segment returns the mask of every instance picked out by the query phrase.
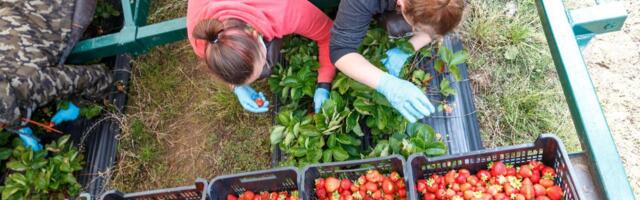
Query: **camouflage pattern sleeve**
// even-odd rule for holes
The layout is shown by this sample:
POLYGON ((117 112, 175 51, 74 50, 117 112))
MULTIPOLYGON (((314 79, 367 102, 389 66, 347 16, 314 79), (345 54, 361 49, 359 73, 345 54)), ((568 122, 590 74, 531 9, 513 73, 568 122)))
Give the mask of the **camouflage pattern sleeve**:
POLYGON ((111 84, 112 80, 110 71, 103 65, 59 65, 59 60, 70 36, 75 2, 66 0, 15 0, 15 1, 0 1, 0 124, 17 125, 21 117, 28 117, 35 108, 45 105, 55 100, 76 96, 95 99, 103 97, 111 84))

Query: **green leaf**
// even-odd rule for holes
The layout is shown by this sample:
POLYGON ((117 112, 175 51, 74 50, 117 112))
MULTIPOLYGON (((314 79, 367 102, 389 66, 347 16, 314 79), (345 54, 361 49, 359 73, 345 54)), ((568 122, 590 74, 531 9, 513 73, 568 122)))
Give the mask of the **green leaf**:
POLYGON ((23 174, 19 173, 13 173, 8 176, 8 177, 10 180, 18 184, 18 185, 27 186, 27 179, 23 174))
POLYGON ((452 58, 448 64, 451 68, 451 66, 456 66, 463 63, 468 59, 468 54, 465 52, 467 51, 461 50, 463 51, 459 51, 454 54, 453 54, 452 58))
POLYGON ((284 138, 284 133, 285 127, 283 126, 275 126, 271 132, 270 137, 270 141, 272 145, 276 145, 280 143, 284 138))
POLYGON ((11 198, 13 194, 14 195, 21 189, 16 186, 12 185, 7 185, 3 188, 2 193, 2 199, 19 199, 17 198, 11 198))
POLYGON ((31 164, 31 169, 39 169, 47 165, 48 163, 49 162, 45 159, 41 159, 36 161, 31 164))
POLYGON ((91 104, 93 105, 82 107, 80 109, 80 116, 87 119, 91 119, 95 117, 100 115, 103 109, 103 107, 96 104, 91 104))
POLYGON ((290 118, 292 117, 292 112, 290 111, 283 111, 279 113, 278 112, 277 119, 278 124, 286 126, 288 126, 290 122, 290 118))
POLYGON ((354 126, 352 130, 354 134, 355 134, 360 137, 363 137, 364 135, 364 133, 361 128, 359 124, 355 126, 354 126))
POLYGON ((286 135, 282 143, 283 144, 286 146, 290 146, 294 139, 295 139, 295 135, 294 135, 290 133, 286 134, 286 135))
POLYGON ((351 140, 348 135, 344 134, 338 134, 337 138, 336 136, 337 142, 342 144, 349 145, 351 144, 351 140))
POLYGON ((333 153, 331 149, 328 149, 323 152, 323 154, 322 159, 324 163, 328 163, 332 161, 332 157, 333 153))
POLYGON ((373 113, 374 109, 374 105, 363 98, 358 97, 354 102, 353 105, 356 110, 360 113, 366 115, 370 115, 373 113))
POLYGON ((397 44, 399 49, 406 53, 413 54, 415 53, 414 47, 413 46, 409 41, 405 39, 402 39, 395 43, 397 44))
POLYGON ((12 149, 6 148, 2 147, 4 148, 0 148, 0 160, 5 160, 9 158, 12 154, 12 149))
POLYGON ((314 126, 308 125, 303 126, 305 127, 300 128, 300 131, 303 136, 312 137, 316 137, 321 135, 321 134, 314 126))
POLYGON ((441 60, 445 63, 450 63, 450 56, 451 54, 449 49, 443 45, 440 45, 440 46, 438 50, 438 55, 440 59, 441 60))
POLYGON ((453 74, 456 81, 460 81, 462 79, 459 69, 457 65, 451 65, 453 66, 449 66, 449 71, 453 74))
POLYGON ((12 160, 6 164, 6 167, 14 171, 19 171, 17 172, 25 171, 27 167, 19 161, 15 160, 12 160))
POLYGON ((327 144, 329 148, 334 148, 332 147, 336 146, 337 139, 335 134, 331 134, 328 139, 327 144))
POLYGON ((312 163, 317 163, 322 159, 323 155, 323 154, 322 150, 313 148, 315 149, 308 149, 307 152, 307 160, 308 160, 312 163))
POLYGON ((444 73, 445 69, 445 65, 444 61, 438 59, 438 60, 435 61, 434 68, 437 72, 442 73, 444 73))
POLYGON ((291 148, 289 152, 295 157, 302 157, 306 156, 307 152, 307 150, 303 148, 291 148))
POLYGON ((428 148, 430 149, 426 149, 424 152, 425 155, 433 157, 434 156, 438 156, 446 154, 446 150, 438 148, 428 148))
POLYGON ((349 155, 353 157, 357 157, 360 156, 360 152, 358 148, 354 146, 353 146, 348 145, 343 147, 349 155))
POLYGON ((333 158, 337 161, 343 161, 348 159, 349 157, 349 156, 348 152, 343 149, 339 147, 337 148, 333 148, 332 150, 333 154, 333 158))

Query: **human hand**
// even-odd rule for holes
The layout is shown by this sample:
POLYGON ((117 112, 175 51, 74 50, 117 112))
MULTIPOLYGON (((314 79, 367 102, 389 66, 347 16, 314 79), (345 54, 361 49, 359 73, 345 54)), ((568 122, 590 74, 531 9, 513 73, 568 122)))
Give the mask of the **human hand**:
POLYGON ((399 77, 401 71, 406 61, 406 60, 412 55, 403 51, 397 47, 391 49, 386 52, 387 58, 382 59, 381 61, 382 63, 390 74, 396 77, 399 77))
POLYGON ((329 99, 330 95, 329 89, 321 88, 320 87, 315 90, 314 99, 314 107, 315 113, 319 113, 322 106, 325 101, 329 99))
POLYGON ((269 103, 262 92, 258 93, 254 89, 247 85, 235 86, 234 91, 240 103, 244 109, 251 112, 258 113, 267 112, 269 107, 269 103), (263 101, 263 105, 258 105, 257 99, 261 99, 263 101))
POLYGON ((68 104, 68 108, 59 110, 52 118, 51 121, 52 122, 56 125, 66 121, 72 121, 77 119, 80 113, 80 109, 74 104, 70 102, 68 104))
POLYGON ((28 127, 25 127, 18 130, 19 136, 24 146, 32 148, 31 149, 31 150, 36 152, 42 150, 42 145, 38 142, 37 138, 33 135, 33 133, 32 129, 28 127))
POLYGON ((435 109, 426 96, 420 89, 408 81, 397 78, 385 73, 381 77, 378 83, 376 90, 385 96, 392 106, 402 114, 409 122, 413 123, 435 112, 435 109))

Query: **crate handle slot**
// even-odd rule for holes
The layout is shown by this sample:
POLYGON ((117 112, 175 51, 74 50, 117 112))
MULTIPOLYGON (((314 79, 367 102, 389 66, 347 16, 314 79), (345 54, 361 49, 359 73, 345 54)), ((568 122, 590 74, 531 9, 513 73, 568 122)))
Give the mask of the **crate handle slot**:
POLYGON ((271 175, 262 176, 254 177, 241 178, 240 181, 242 183, 258 182, 262 181, 278 179, 277 178, 275 175, 271 174, 271 175))

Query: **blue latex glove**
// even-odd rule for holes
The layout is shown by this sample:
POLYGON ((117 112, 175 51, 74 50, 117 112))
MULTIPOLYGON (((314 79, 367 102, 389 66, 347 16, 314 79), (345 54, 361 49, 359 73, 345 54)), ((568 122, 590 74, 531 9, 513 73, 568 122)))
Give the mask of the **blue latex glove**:
POLYGON ((256 113, 267 112, 268 110, 269 103, 262 92, 258 93, 252 88, 250 86, 246 85, 240 85, 235 87, 234 92, 236 95, 240 103, 245 110, 256 113), (264 103, 260 108, 255 101, 257 98, 261 98, 264 102, 264 103))
POLYGON ((319 113, 322 106, 325 101, 329 99, 330 95, 330 93, 327 89, 323 88, 318 88, 315 90, 314 99, 314 107, 315 113, 319 113))
POLYGON ((19 130, 18 129, 19 135, 19 136, 24 146, 29 147, 34 151, 37 151, 35 152, 42 150, 42 145, 38 142, 37 138, 33 135, 33 130, 28 127, 26 127, 19 130))
POLYGON ((68 104, 68 108, 59 110, 52 118, 51 121, 52 122, 56 125, 66 121, 72 121, 77 119, 80 113, 80 109, 74 104, 70 102, 68 104))
POLYGON ((376 90, 385 96, 392 106, 402 114, 409 122, 413 123, 435 112, 435 109, 426 96, 420 89, 408 81, 397 78, 385 73, 383 74, 378 83, 376 90))
POLYGON ((381 61, 384 65, 389 73, 394 76, 398 77, 406 61, 411 55, 412 54, 406 53, 397 47, 391 49, 386 52, 387 58, 382 59, 381 61))

